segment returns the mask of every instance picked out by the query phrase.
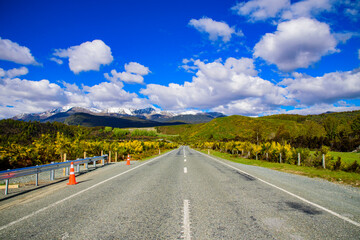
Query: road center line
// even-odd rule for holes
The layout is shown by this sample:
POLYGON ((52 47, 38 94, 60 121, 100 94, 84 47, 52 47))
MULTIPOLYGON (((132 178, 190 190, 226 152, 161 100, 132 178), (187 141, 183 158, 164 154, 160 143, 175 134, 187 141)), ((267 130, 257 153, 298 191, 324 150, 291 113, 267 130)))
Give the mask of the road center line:
POLYGON ((79 195, 98 186, 116 178, 127 173, 132 171, 145 165, 169 154, 174 151, 174 150, 162 155, 154 158, 138 166, 132 168, 126 171, 116 175, 112 177, 93 185, 76 193, 65 198, 45 207, 38 210, 34 212, 19 219, 9 223, 0 227, 0 231, 1 231, 13 225, 29 218, 48 209, 66 201, 79 195))
POLYGON ((246 172, 228 164, 221 161, 205 154, 204 154, 200 152, 199 153, 207 157, 224 165, 236 170, 237 171, 248 175, 268 185, 273 187, 290 195, 302 201, 320 209, 329 213, 337 217, 354 225, 360 227, 360 223, 357 222, 352 220, 333 211, 322 206, 312 202, 308 200, 290 192, 282 188, 268 182, 264 180, 254 176, 246 172))
POLYGON ((192 239, 191 238, 190 229, 190 217, 189 204, 189 200, 184 200, 184 211, 183 226, 184 230, 183 234, 183 239, 188 240, 192 239))
POLYGON ((187 173, 187 167, 184 167, 184 173, 187 173))
POLYGON ((184 159, 184 163, 185 162, 188 160, 184 159))

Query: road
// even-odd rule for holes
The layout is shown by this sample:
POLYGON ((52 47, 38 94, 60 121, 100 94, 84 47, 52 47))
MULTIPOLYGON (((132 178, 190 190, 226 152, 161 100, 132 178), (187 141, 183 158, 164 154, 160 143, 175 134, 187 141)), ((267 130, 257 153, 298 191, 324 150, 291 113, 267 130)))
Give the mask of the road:
POLYGON ((165 155, 143 162, 133 162, 130 167, 120 162, 77 177, 78 185, 68 186, 63 182, 8 199, 0 201, 0 239, 360 239, 360 190, 353 188, 340 186, 322 181, 234 163, 209 157, 187 147, 181 147, 165 155))

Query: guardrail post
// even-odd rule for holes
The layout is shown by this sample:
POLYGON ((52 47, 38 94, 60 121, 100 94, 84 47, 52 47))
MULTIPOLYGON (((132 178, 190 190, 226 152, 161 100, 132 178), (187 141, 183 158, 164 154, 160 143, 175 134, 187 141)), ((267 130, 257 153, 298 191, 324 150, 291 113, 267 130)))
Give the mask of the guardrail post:
MULTIPOLYGON (((55 170, 54 169, 50 171, 50 180, 53 181, 55 177, 55 170)), ((51 162, 51 164, 54 164, 54 162, 51 162)))
POLYGON ((77 164, 76 167, 76 172, 80 172, 80 164, 77 164))
POLYGON ((93 163, 93 167, 96 168, 96 160, 94 160, 93 163))
POLYGON ((6 181, 5 194, 6 196, 8 194, 9 180, 9 179, 6 179, 5 183, 6 181))
POLYGON ((89 162, 85 163, 85 169, 88 170, 88 163, 89 162))
MULTIPOLYGON (((38 186, 39 174, 39 170, 37 167, 36 174, 36 181, 35 186, 38 186)), ((37 164, 36 166, 38 166, 37 164)))
POLYGON ((105 157, 104 157, 101 162, 102 162, 102 166, 106 165, 105 164, 105 157))

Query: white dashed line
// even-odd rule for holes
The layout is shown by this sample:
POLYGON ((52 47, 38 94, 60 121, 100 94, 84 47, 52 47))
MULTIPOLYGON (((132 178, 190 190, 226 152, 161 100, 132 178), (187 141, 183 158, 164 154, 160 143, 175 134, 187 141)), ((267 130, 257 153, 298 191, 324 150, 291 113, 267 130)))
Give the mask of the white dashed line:
POLYGON ((184 163, 185 162, 188 160, 184 159, 184 163))
POLYGON ((184 230, 183 235, 183 239, 188 240, 192 239, 191 238, 190 229, 190 217, 189 204, 190 204, 189 200, 184 200, 184 211, 183 226, 184 230))
POLYGON ((184 173, 187 173, 187 167, 184 167, 184 173))

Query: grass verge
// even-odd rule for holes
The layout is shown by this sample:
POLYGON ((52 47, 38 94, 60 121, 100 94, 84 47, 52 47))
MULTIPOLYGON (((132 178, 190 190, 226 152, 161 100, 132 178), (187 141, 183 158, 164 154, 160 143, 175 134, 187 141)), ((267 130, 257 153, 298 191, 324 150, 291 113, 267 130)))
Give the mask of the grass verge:
MULTIPOLYGON (((282 163, 277 163, 258 160, 248 159, 236 157, 226 153, 221 153, 216 151, 210 150, 210 154, 214 156, 218 157, 238 163, 263 167, 284 172, 301 175, 313 178, 320 178, 325 179, 332 182, 349 185, 356 187, 360 187, 360 174, 356 173, 347 172, 341 171, 333 171, 326 169, 310 167, 301 166, 293 165, 282 163)), ((202 152, 207 154, 209 152, 206 150, 199 150, 202 152)))

